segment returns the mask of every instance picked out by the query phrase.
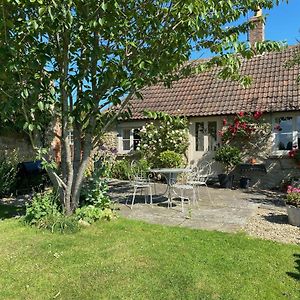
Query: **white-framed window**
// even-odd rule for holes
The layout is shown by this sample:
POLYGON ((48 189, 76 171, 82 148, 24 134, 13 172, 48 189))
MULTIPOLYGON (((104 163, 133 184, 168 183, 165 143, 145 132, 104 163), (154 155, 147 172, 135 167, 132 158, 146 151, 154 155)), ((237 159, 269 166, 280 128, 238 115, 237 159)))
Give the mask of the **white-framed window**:
POLYGON ((137 150, 140 140, 140 128, 122 128, 120 134, 120 151, 124 153, 127 153, 131 151, 137 150))
POLYGON ((214 151, 218 148, 219 142, 218 144, 217 130, 218 126, 217 121, 201 121, 195 123, 195 150, 201 152, 214 151))
POLYGON ((294 148, 300 148, 300 116, 284 115, 280 115, 273 118, 273 154, 283 155, 288 154, 288 152, 294 148))

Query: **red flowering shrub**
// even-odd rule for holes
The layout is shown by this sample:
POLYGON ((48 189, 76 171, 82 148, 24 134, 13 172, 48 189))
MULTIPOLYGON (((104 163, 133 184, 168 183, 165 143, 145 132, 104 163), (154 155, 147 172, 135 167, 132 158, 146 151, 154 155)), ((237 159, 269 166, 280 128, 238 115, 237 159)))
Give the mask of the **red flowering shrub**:
POLYGON ((291 158, 293 158, 299 165, 300 161, 300 152, 298 148, 296 147, 298 146, 294 146, 294 148, 288 152, 288 156, 291 158))
POLYGON ((231 141, 237 138, 245 138, 249 139, 258 132, 262 130, 263 126, 262 121, 261 123, 262 112, 257 111, 252 113, 239 112, 230 123, 227 119, 223 119, 223 126, 227 126, 222 130, 218 132, 222 137, 223 141, 231 141))

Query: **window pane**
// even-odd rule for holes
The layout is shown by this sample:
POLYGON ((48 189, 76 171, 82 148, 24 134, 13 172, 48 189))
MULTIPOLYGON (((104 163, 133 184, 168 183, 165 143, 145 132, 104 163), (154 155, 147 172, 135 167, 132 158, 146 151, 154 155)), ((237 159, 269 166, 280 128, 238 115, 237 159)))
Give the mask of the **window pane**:
POLYGON ((202 122, 200 122, 195 124, 196 128, 195 127, 196 137, 196 151, 204 151, 204 123, 202 122))
POLYGON ((279 128, 277 129, 279 132, 280 133, 291 133, 293 129, 292 128, 292 117, 282 117, 280 118, 276 118, 275 121, 278 126, 279 124, 279 128))
POLYGON ((216 150, 217 144, 217 122, 215 121, 211 122, 208 122, 208 151, 212 151, 216 150))
POLYGON ((130 129, 123 129, 123 139, 130 139, 130 129))
POLYGON ((296 117, 296 129, 295 129, 297 132, 296 141, 295 145, 299 150, 300 146, 300 117, 298 117, 300 116, 296 117))
POLYGON ((130 140, 123 140, 123 150, 130 150, 130 140))
POLYGON ((296 120, 296 132, 297 130, 299 135, 300 131, 300 117, 297 117, 296 120))
POLYGON ((292 150, 293 148, 293 135, 294 134, 290 133, 285 134, 287 133, 281 134, 277 134, 276 139, 277 139, 276 143, 277 145, 277 149, 280 150, 292 150))

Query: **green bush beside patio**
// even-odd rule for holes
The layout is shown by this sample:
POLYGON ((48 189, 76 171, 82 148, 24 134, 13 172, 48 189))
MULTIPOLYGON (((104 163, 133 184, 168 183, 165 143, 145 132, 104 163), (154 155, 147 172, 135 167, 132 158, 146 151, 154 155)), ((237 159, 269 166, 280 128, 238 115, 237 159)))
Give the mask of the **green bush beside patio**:
POLYGON ((155 225, 121 219, 115 221, 97 223, 73 235, 65 235, 53 234, 24 226, 16 219, 0 221, 0 267, 1 271, 0 282, 1 289, 0 298, 5 299, 172 299, 299 299, 300 277, 296 262, 300 250, 298 246, 281 244, 249 238, 242 234, 229 234, 155 225))

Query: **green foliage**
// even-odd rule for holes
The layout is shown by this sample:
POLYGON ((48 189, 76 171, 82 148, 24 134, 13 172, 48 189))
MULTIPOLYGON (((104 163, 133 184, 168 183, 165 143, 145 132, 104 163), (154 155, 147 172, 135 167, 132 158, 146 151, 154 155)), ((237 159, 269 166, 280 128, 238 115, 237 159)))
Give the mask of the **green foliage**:
POLYGON ((110 176, 113 178, 123 180, 128 180, 130 176, 131 172, 131 164, 129 160, 125 159, 123 159, 115 161, 111 168, 111 172, 110 176))
POLYGON ((53 233, 58 233, 62 234, 67 233, 74 233, 80 230, 80 226, 79 226, 77 218, 74 216, 67 216, 63 214, 59 213, 60 214, 50 214, 41 219, 35 224, 38 228, 48 230, 53 233))
POLYGON ((177 168, 182 167, 183 163, 183 156, 180 154, 173 151, 168 150, 163 152, 159 155, 158 161, 159 160, 160 167, 165 168, 177 168))
POLYGON ((35 195, 30 203, 26 205, 26 213, 23 221, 27 224, 36 226, 37 228, 51 231, 53 234, 54 232, 61 233, 73 233, 78 231, 79 227, 77 219, 73 216, 65 216, 62 212, 60 207, 58 203, 58 197, 52 192, 47 192, 41 193, 35 195))
POLYGON ((289 185, 287 188, 287 196, 286 203, 293 206, 298 207, 300 208, 300 188, 294 185, 289 185))
POLYGON ((152 165, 145 159, 141 159, 136 161, 132 165, 132 161, 124 158, 125 159, 115 161, 111 169, 111 177, 114 178, 124 180, 129 180, 132 174, 139 173, 147 173, 149 169, 150 169, 152 165))
MULTIPOLYGON (((49 160, 52 139, 38 139, 45 136, 47 129, 57 121, 74 136, 74 155, 78 158, 72 161, 68 149, 68 139, 66 133, 62 138, 62 145, 69 160, 62 158, 62 170, 76 170, 77 163, 85 167, 84 160, 99 143, 99 139, 126 106, 128 95, 135 94, 140 97, 139 90, 146 86, 159 82, 168 86, 174 81, 192 74, 206 71, 216 66, 220 66, 219 77, 224 78, 231 78, 244 84, 249 83, 249 77, 239 75, 239 67, 243 58, 250 58, 258 54, 280 49, 280 44, 268 41, 251 46, 246 42, 239 42, 239 37, 251 28, 251 23, 242 21, 247 12, 258 7, 270 9, 280 1, 266 0, 216 1, 190 0, 186 1, 178 0, 143 1, 129 0, 125 1, 67 0, 2 0, 1 5, 0 42, 0 113, 4 122, 17 125, 28 133, 35 148, 42 146, 49 151, 44 157, 49 160), (213 58, 198 64, 186 64, 193 50, 203 51, 205 48, 218 55, 213 58), (115 109, 104 109, 115 105, 115 109)), ((76 181, 82 183, 82 178, 78 178, 84 171, 74 172, 73 180, 61 175, 58 170, 51 170, 56 174, 50 177, 60 188, 61 195, 66 184, 70 190, 76 181), (60 178, 65 179, 61 185, 60 178)), ((61 199, 61 203, 66 203, 66 208, 77 206, 77 191, 70 198, 61 199)), ((157 154, 167 150, 183 153, 168 145, 157 154)), ((171 139, 167 139, 168 143, 173 143, 171 139)))
POLYGON ((75 213, 77 220, 81 220, 90 224, 98 220, 103 219, 110 220, 113 218, 114 214, 111 208, 111 201, 108 195, 108 190, 109 188, 106 179, 101 178, 100 176, 103 172, 102 168, 95 170, 91 177, 87 181, 81 191, 81 196, 82 200, 81 207, 76 209, 75 213))
POLYGON ((102 209, 93 205, 88 205, 80 208, 76 209, 75 213, 76 217, 79 221, 81 220, 90 224, 101 219, 104 219, 109 221, 115 217, 115 216, 114 212, 110 209, 108 208, 102 209))
POLYGON ((229 171, 242 161, 241 156, 241 151, 236 147, 228 145, 225 145, 221 147, 216 151, 214 159, 219 162, 223 164, 225 168, 227 173, 229 173, 229 171))
POLYGON ((86 205, 93 205, 101 209, 109 208, 110 206, 110 199, 108 195, 108 190, 109 188, 106 180, 102 178, 98 175, 98 172, 94 172, 92 176, 87 181, 82 189, 81 194, 81 196, 83 200, 83 204, 86 205))
POLYGON ((18 159, 18 155, 16 151, 14 151, 10 153, 5 153, 1 155, 0 162, 0 196, 4 196, 9 194, 13 192, 13 191, 16 187, 16 179, 17 169, 18 159))
POLYGON ((24 217, 25 222, 31 225, 35 225, 39 227, 43 224, 44 220, 50 217, 54 217, 52 218, 58 217, 62 214, 59 208, 57 196, 52 193, 54 192, 46 192, 44 193, 38 193, 35 195, 30 203, 26 204, 26 210, 25 219, 24 217))
POLYGON ((223 119, 223 130, 218 133, 222 136, 222 141, 226 143, 246 141, 256 139, 264 135, 268 135, 272 132, 269 124, 262 119, 262 112, 258 111, 254 112, 255 113, 250 112, 246 113, 241 111, 231 120, 223 119))
POLYGON ((160 112, 147 112, 146 116, 155 120, 146 125, 140 132, 141 140, 139 147, 142 157, 145 157, 154 167, 158 167, 161 163, 159 158, 161 154, 166 151, 172 151, 182 156, 184 155, 187 149, 189 144, 188 137, 188 120, 184 118, 173 116, 160 112))
POLYGON ((92 223, 96 221, 101 219, 102 215, 102 209, 98 208, 100 207, 96 207, 93 205, 88 205, 80 208, 77 208, 75 212, 76 216, 79 219, 77 220, 82 220, 91 224, 92 223))
POLYGON ((286 203, 289 205, 296 206, 294 207, 299 207, 300 209, 300 193, 298 192, 292 192, 288 194, 287 197, 286 203))

